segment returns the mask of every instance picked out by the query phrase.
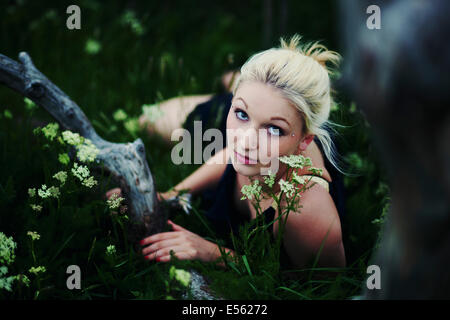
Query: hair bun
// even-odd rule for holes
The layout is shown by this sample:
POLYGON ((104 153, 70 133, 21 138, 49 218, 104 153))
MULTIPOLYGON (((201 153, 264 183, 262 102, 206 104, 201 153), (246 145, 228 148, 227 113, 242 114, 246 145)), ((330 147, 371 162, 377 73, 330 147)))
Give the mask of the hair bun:
POLYGON ((339 64, 341 59, 341 55, 337 52, 328 50, 327 47, 319 43, 319 41, 302 44, 301 45, 300 41, 302 37, 296 33, 287 43, 282 37, 280 40, 281 44, 280 48, 283 49, 291 50, 304 55, 311 58, 317 62, 325 68, 329 74, 333 74, 333 71, 327 67, 327 63, 331 63, 336 68, 339 64))

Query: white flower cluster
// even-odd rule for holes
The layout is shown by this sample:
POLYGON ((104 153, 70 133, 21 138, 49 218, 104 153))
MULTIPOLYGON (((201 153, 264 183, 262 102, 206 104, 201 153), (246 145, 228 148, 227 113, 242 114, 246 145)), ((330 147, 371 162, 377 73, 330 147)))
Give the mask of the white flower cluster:
POLYGON ((82 139, 83 139, 78 133, 74 133, 68 130, 65 131, 61 133, 64 141, 70 145, 72 145, 76 146, 82 143, 82 139))
POLYGON ((37 240, 41 239, 40 238, 40 236, 37 232, 33 231, 29 231, 28 230, 27 235, 31 237, 32 241, 37 240))
POLYGON ((151 105, 144 105, 142 106, 142 110, 144 115, 147 119, 149 121, 152 123, 155 123, 158 119, 164 115, 164 113, 160 108, 158 104, 155 104, 151 105))
POLYGON ((97 184, 97 182, 90 174, 88 167, 81 165, 77 165, 79 164, 75 162, 73 167, 71 171, 73 175, 79 179, 84 186, 91 188, 95 185, 97 184))
POLYGON ((264 178, 265 185, 266 184, 271 189, 275 182, 275 174, 272 174, 269 169, 269 174, 270 175, 262 177, 264 178))
POLYGON ((70 145, 76 146, 77 151, 77 155, 78 159, 82 162, 93 162, 99 153, 99 149, 94 145, 90 139, 85 138, 81 136, 77 133, 74 133, 68 130, 61 133, 64 141, 70 145))
POLYGON ((293 171, 293 173, 292 180, 296 183, 301 184, 299 185, 304 185, 306 181, 305 180, 303 177, 297 175, 295 171, 293 171))
POLYGON ((51 197, 58 198, 60 194, 59 188, 54 186, 51 186, 49 189, 45 184, 41 186, 42 187, 38 190, 38 194, 41 198, 45 199, 51 197))
POLYGON ((240 199, 243 200, 247 199, 252 200, 254 196, 260 195, 262 190, 262 186, 259 184, 259 180, 255 180, 249 185, 245 185, 241 188, 241 192, 243 195, 244 196, 240 199))
POLYGON ((279 160, 283 163, 287 164, 289 167, 294 168, 299 168, 301 169, 306 166, 311 166, 312 164, 311 160, 309 157, 305 157, 301 155, 291 155, 287 156, 279 157, 279 160))
POLYGON ((96 158, 99 152, 99 149, 88 139, 84 139, 84 143, 77 146, 77 155, 78 159, 82 162, 93 162, 96 158))
POLYGON ((313 175, 317 175, 322 176, 323 172, 324 171, 320 168, 316 168, 312 167, 308 169, 313 175))
POLYGON ((60 182, 61 184, 61 186, 65 184, 67 177, 67 172, 65 171, 59 171, 59 172, 53 175, 53 179, 54 178, 60 182))
POLYGON ((122 201, 125 200, 124 198, 120 197, 117 193, 113 193, 111 197, 107 200, 107 204, 110 209, 116 209, 120 206, 122 201))
POLYGON ((288 198, 291 198, 294 194, 296 190, 295 186, 291 183, 280 178, 279 183, 281 191, 285 193, 288 198))

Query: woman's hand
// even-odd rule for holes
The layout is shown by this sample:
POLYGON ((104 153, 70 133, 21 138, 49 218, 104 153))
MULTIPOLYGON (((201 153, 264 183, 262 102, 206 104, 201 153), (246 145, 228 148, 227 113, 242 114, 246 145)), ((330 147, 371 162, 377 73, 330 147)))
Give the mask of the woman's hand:
POLYGON ((171 260, 170 251, 173 251, 175 256, 181 260, 201 260, 205 262, 217 260, 220 256, 220 252, 217 245, 211 242, 168 220, 168 224, 172 226, 173 232, 169 232, 159 233, 145 238, 140 242, 141 246, 147 246, 141 251, 147 260, 154 260, 163 262, 167 262, 171 260))
MULTIPOLYGON (((163 193, 157 192, 157 197, 159 201, 170 199, 170 198, 178 195, 178 192, 173 190, 163 193)), ((122 192, 120 188, 114 188, 108 191, 107 191, 105 195, 106 199, 109 199, 113 194, 117 194, 118 197, 122 197, 122 192)))
POLYGON ((163 192, 165 193, 157 192, 157 194, 158 200, 163 201, 163 200, 167 200, 178 195, 178 191, 172 190, 171 191, 163 192))

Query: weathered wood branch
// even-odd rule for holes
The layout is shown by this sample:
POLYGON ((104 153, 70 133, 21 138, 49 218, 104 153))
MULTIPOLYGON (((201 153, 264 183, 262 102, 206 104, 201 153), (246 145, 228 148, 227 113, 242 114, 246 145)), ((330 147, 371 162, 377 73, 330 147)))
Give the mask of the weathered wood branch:
POLYGON ((159 208, 153 177, 146 160, 144 143, 139 139, 131 143, 111 143, 101 138, 96 132, 81 108, 37 69, 27 53, 22 52, 18 55, 20 63, 0 54, 0 83, 27 97, 46 110, 56 119, 63 128, 76 132, 88 139, 100 150, 97 158, 104 167, 119 183, 123 194, 128 204, 128 213, 131 221, 130 240, 133 242, 146 236, 162 231, 167 218, 159 208))

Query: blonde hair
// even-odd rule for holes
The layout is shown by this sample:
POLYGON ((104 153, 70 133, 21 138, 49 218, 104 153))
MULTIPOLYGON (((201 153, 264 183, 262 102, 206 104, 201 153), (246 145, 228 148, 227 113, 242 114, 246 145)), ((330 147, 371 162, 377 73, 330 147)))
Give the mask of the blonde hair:
POLYGON ((288 43, 281 37, 281 47, 266 50, 253 55, 247 61, 241 68, 241 74, 233 91, 233 95, 241 83, 245 81, 256 81, 271 85, 280 90, 284 97, 288 99, 300 112, 304 121, 303 134, 313 134, 320 140, 326 157, 335 168, 342 172, 335 159, 336 153, 332 140, 326 128, 333 124, 328 120, 331 108, 334 103, 331 92, 330 75, 334 74, 335 70, 327 67, 327 61, 337 68, 341 58, 340 54, 329 50, 318 42, 299 45, 302 36, 294 35, 288 43))

